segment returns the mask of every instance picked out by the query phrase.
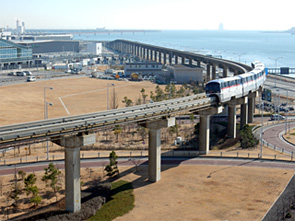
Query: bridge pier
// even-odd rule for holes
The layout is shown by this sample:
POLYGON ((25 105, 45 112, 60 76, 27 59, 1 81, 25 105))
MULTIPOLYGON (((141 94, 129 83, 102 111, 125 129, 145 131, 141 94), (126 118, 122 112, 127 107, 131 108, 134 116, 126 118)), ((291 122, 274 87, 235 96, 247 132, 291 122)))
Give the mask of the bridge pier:
POLYGON ((152 182, 156 182, 160 180, 161 178, 161 128, 163 128, 170 127, 175 125, 175 118, 166 118, 168 119, 159 120, 148 122, 143 126, 149 128, 149 144, 148 165, 148 179, 152 182))
POLYGON ((243 97, 243 101, 240 107, 241 112, 240 115, 240 129, 242 129, 244 125, 246 125, 248 122, 248 97, 246 96, 247 97, 243 97))
POLYGON ((200 130, 199 139, 199 151, 205 154, 207 154, 209 153, 210 141, 210 116, 216 114, 218 114, 222 112, 222 108, 221 106, 219 107, 212 107, 209 109, 204 110, 197 113, 200 115, 200 125, 199 132, 200 130))
POLYGON ((232 138, 236 138, 236 103, 234 102, 230 102, 228 105, 228 119, 227 132, 229 137, 232 138))
POLYGON ((84 134, 77 134, 79 135, 74 135, 62 136, 58 139, 53 139, 52 141, 61 146, 65 147, 65 195, 66 211, 72 212, 76 212, 80 211, 81 207, 81 199, 80 176, 80 147, 86 145, 95 143, 95 134, 86 135, 84 134))
POLYGON ((248 95, 248 123, 253 123, 254 118, 255 106, 255 99, 258 95, 258 92, 256 92, 258 91, 254 92, 248 95))

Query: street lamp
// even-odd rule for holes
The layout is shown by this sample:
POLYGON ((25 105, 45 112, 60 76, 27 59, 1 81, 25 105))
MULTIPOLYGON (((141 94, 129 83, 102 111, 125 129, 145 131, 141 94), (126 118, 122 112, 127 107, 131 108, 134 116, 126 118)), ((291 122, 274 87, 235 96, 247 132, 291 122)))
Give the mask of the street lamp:
POLYGON ((47 112, 46 109, 47 111, 46 106, 46 89, 48 89, 52 90, 54 88, 52 87, 44 87, 44 119, 48 119, 46 118, 47 114, 47 112))
POLYGON ((237 54, 239 53, 235 53, 233 54, 238 55, 239 59, 239 64, 240 62, 240 58, 241 56, 246 54, 247 53, 243 53, 237 54))
MULTIPOLYGON (((282 58, 284 57, 270 58, 272 57, 270 57, 268 58, 275 61, 275 70, 277 67, 277 61, 282 58)), ((275 71, 275 88, 276 86, 277 75, 276 70, 275 71)))
POLYGON ((109 110, 109 85, 114 86, 116 85, 114 84, 107 83, 107 110, 109 110))
MULTIPOLYGON (((53 104, 46 101, 46 89, 48 89, 52 90, 54 88, 52 87, 44 87, 44 119, 48 119, 48 105, 52 106, 53 104)), ((48 137, 46 142, 47 144, 47 160, 49 160, 49 146, 48 137)))

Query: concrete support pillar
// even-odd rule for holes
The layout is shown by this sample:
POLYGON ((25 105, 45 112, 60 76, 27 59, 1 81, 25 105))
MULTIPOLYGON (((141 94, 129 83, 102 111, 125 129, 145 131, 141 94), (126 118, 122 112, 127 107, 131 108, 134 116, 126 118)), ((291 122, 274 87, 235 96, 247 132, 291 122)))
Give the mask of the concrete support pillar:
POLYGON ((159 58, 158 59, 161 64, 162 62, 162 55, 161 51, 158 52, 158 56, 159 58))
POLYGON ((214 65, 212 65, 212 80, 215 80, 216 78, 216 66, 214 65))
POLYGON ((148 176, 150 181, 155 182, 159 181, 161 178, 161 130, 159 127, 158 129, 150 128, 149 131, 149 155, 148 176))
POLYGON ((207 64, 207 81, 210 81, 211 79, 211 65, 209 64, 207 64))
POLYGON ((169 55, 169 64, 172 65, 172 58, 173 56, 171 52, 169 55))
POLYGON ((248 122, 248 99, 249 98, 245 97, 245 103, 241 104, 241 109, 240 118, 241 116, 240 125, 240 129, 242 129, 244 125, 246 125, 248 122))
POLYGON ((144 59, 146 59, 146 49, 145 48, 141 48, 143 49, 142 54, 143 52, 142 57, 144 59))
POLYGON ((53 138, 51 141, 61 146, 65 147, 65 193, 66 211, 72 212, 76 212, 80 211, 81 207, 81 199, 80 176, 80 147, 86 145, 94 144, 96 142, 96 138, 95 134, 77 134, 75 135, 70 135, 58 137, 53 138))
POLYGON ((167 119, 151 121, 152 122, 147 122, 144 126, 148 128, 149 128, 149 157, 148 173, 148 177, 151 182, 156 182, 160 180, 161 178, 161 128, 169 127, 175 125, 175 118, 167 118, 167 119))
POLYGON ((162 63, 166 64, 167 62, 167 55, 165 51, 164 54, 164 62, 162 63))
POLYGON ((209 153, 210 141, 210 115, 218 114, 222 112, 222 107, 210 107, 212 108, 202 111, 198 112, 198 113, 200 116, 200 126, 199 131, 200 129, 199 138, 199 151, 201 151, 203 153, 207 154, 209 153))
POLYGON ((153 61, 154 57, 154 53, 153 55, 154 52, 151 48, 150 53, 150 60, 153 61))
POLYGON ((190 57, 189 61, 189 65, 192 65, 192 59, 190 57))
POLYGON ((257 90, 256 92, 254 92, 248 95, 248 123, 253 123, 254 119, 255 105, 255 99, 258 95, 258 94, 257 90))
POLYGON ((255 98, 250 98, 249 96, 248 103, 248 123, 253 123, 254 117, 255 106, 254 101, 255 103, 255 98))
POLYGON ((228 76, 228 69, 227 68, 223 68, 223 76, 224 78, 228 76))
POLYGON ((199 143, 199 151, 201 151, 203 153, 207 154, 209 153, 210 137, 210 115, 200 115, 200 126, 199 143))
POLYGON ((228 119, 227 132, 229 137, 232 138, 236 138, 236 105, 234 104, 229 104, 228 107, 228 119))
POLYGON ((177 66, 178 62, 178 57, 179 56, 175 55, 175 63, 177 66))
POLYGON ((65 148, 65 175, 66 203, 66 211, 75 212, 80 211, 81 207, 81 200, 80 179, 80 147, 74 147, 72 148, 65 148))
POLYGON ((182 57, 182 63, 184 66, 185 62, 185 57, 182 57))

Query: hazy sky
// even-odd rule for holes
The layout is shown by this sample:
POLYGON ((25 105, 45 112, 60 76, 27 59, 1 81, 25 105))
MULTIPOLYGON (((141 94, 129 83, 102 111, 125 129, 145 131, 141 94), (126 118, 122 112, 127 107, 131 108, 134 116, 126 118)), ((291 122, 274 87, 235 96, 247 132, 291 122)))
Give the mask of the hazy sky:
POLYGON ((16 19, 24 21, 27 29, 34 29, 32 28, 45 29, 53 28, 60 29, 76 29, 99 28, 104 27, 108 29, 185 29, 195 30, 206 29, 213 30, 218 28, 219 24, 222 22, 226 30, 285 30, 289 29, 295 25, 294 6, 294 0, 282 0, 278 1, 266 0, 82 0, 50 0, 46 1, 42 0, 0 0, 1 9, 0 16, 0 27, 10 27, 15 28, 16 19))

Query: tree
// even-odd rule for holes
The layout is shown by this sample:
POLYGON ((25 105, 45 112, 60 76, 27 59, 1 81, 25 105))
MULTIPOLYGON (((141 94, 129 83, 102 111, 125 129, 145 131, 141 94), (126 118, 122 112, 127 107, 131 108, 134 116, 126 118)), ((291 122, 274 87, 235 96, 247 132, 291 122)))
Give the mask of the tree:
POLYGON ((245 124, 242 129, 240 133, 240 142, 241 146, 243 149, 256 146, 258 144, 258 140, 256 139, 252 133, 252 132, 248 124, 245 124))
POLYGON ((118 156, 116 155, 115 151, 112 151, 109 156, 110 165, 106 165, 106 166, 104 170, 107 171, 107 176, 113 177, 114 176, 119 175, 119 171, 117 165, 117 160, 118 156))
POLYGON ((110 97, 110 109, 117 109, 118 107, 118 99, 117 95, 115 91, 115 89, 113 86, 113 92, 110 97))
POLYGON ((30 200, 31 203, 34 203, 35 208, 38 204, 40 204, 42 199, 39 195, 38 193, 39 193, 38 187, 35 185, 37 180, 37 178, 35 174, 29 174, 24 180, 25 187, 24 189, 27 195, 33 194, 30 200))
POLYGON ((23 180, 24 181, 26 174, 27 173, 22 170, 21 170, 17 172, 19 173, 18 174, 22 181, 23 180))
POLYGON ((170 83, 166 85, 165 90, 166 93, 167 91, 167 97, 171 98, 175 98, 176 89, 175 84, 170 82, 170 83))
POLYGON ((118 142, 118 138, 120 133, 122 132, 122 127, 121 129, 120 125, 115 125, 114 129, 113 130, 116 137, 116 142, 118 142))
POLYGON ((18 207, 18 205, 19 195, 22 194, 23 191, 19 184, 16 181, 13 186, 13 188, 9 195, 9 199, 10 197, 13 201, 14 199, 14 204, 17 209, 18 207))
POLYGON ((58 182, 59 178, 59 176, 61 173, 61 172, 58 168, 54 167, 56 166, 52 163, 51 162, 47 168, 45 168, 45 174, 42 178, 42 181, 46 183, 46 185, 51 187, 53 191, 56 198, 56 202, 58 200, 57 197, 57 193, 61 188, 61 187, 58 182), (48 183, 49 181, 49 185, 48 183))
POLYGON ((155 97, 155 101, 161 101, 165 99, 165 95, 163 90, 158 86, 160 85, 157 85, 155 90, 156 96, 155 97))
POLYGON ((145 90, 143 87, 140 92, 141 92, 142 96, 143 104, 147 103, 146 102, 146 97, 149 95, 145 94, 145 90))
POLYGON ((143 127, 138 127, 137 130, 138 133, 141 137, 142 141, 144 141, 148 133, 148 129, 143 127))
POLYGON ((122 99, 125 99, 121 102, 126 104, 124 105, 127 107, 129 107, 133 105, 133 104, 132 100, 127 98, 127 96, 126 96, 122 99))

